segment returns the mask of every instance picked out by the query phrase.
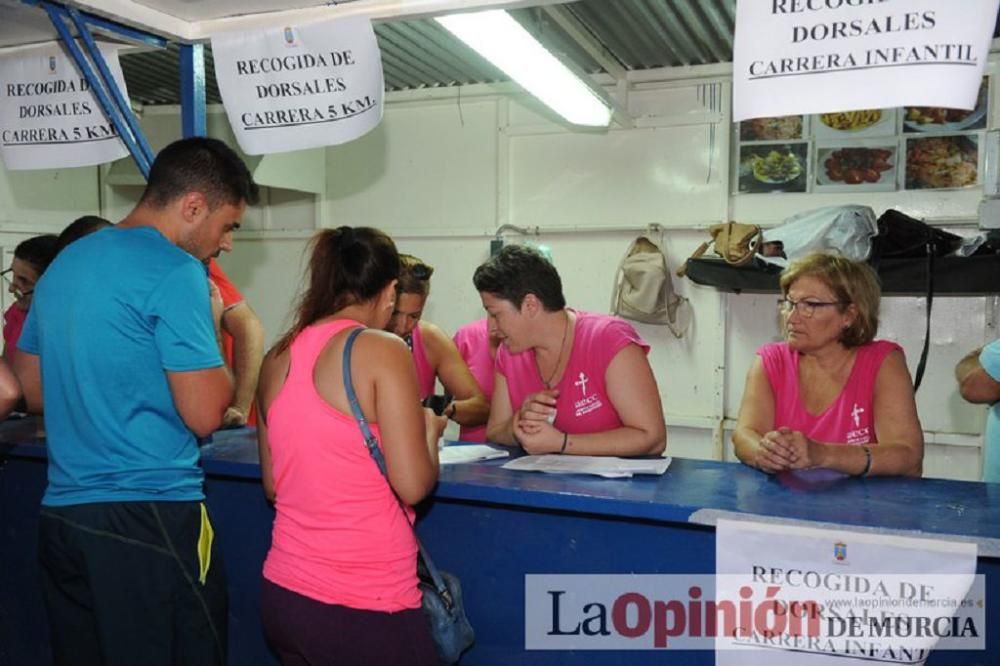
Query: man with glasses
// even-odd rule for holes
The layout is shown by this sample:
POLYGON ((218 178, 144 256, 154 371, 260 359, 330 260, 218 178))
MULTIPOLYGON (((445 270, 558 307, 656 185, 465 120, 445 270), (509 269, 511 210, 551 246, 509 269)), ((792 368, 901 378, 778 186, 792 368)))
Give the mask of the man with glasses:
POLYGON ((218 140, 193 137, 172 143, 161 151, 152 165, 147 186, 137 206, 114 228, 76 240, 58 255, 40 282, 18 346, 16 369, 30 410, 39 411, 44 401, 49 467, 39 529, 39 555, 54 661, 56 665, 99 664, 106 666, 164 663, 192 666, 222 666, 226 659, 227 607, 225 579, 210 517, 204 504, 203 477, 196 440, 218 429, 232 397, 232 379, 220 356, 204 263, 219 249, 224 235, 236 227, 247 205, 257 201, 257 187, 239 155, 218 140))
POLYGON ((18 244, 14 252, 14 258, 10 267, 0 273, 4 280, 8 291, 15 300, 4 314, 3 334, 4 338, 4 358, 9 364, 13 364, 17 342, 20 337, 32 300, 33 293, 37 282, 57 253, 57 236, 50 234, 45 234, 28 239, 18 244))

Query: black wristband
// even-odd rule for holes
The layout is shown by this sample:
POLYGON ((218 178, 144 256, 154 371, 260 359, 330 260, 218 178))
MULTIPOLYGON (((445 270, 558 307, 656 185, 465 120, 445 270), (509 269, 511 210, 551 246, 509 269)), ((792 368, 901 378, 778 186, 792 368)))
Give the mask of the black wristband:
POLYGON ((564 454, 567 448, 568 444, 568 433, 564 431, 563 435, 564 434, 563 440, 561 448, 559 452, 560 454, 564 454))
POLYGON ((872 452, 870 447, 866 446, 861 447, 864 452, 866 456, 866 463, 863 471, 856 476, 863 477, 867 477, 871 470, 872 466, 872 452))

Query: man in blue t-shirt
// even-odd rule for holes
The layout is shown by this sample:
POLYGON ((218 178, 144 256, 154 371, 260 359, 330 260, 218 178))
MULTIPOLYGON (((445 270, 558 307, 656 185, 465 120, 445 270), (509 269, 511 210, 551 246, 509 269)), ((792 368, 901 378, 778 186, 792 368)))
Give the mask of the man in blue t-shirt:
POLYGON ((223 236, 237 227, 247 204, 257 203, 257 187, 242 160, 222 142, 204 137, 176 141, 158 154, 141 201, 120 224, 78 240, 61 252, 35 287, 34 302, 18 344, 16 367, 30 410, 45 412, 49 465, 40 523, 40 556, 55 664, 225 664, 227 591, 205 504, 197 440, 218 428, 233 394, 232 378, 222 361, 203 261, 217 252, 223 236))
POLYGON ((970 402, 990 405, 983 441, 983 480, 987 482, 1000 483, 1000 339, 982 348, 972 351, 959 362, 955 371, 962 397, 970 402))

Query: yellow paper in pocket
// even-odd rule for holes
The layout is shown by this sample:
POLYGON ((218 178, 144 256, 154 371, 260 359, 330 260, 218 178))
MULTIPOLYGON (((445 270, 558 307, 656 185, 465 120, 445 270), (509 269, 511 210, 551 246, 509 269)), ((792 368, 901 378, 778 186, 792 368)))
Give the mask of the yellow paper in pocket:
POLYGON ((201 520, 200 533, 198 541, 199 573, 199 582, 204 586, 207 576, 211 563, 211 558, 212 546, 214 538, 214 531, 208 515, 206 506, 202 503, 200 504, 201 514, 201 520))

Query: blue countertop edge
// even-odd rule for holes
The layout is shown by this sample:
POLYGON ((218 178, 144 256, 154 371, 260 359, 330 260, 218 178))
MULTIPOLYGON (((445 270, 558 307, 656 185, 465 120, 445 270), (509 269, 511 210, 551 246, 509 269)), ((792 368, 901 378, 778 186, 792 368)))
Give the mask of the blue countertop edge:
MULTIPOLYGON (((506 458, 475 463, 443 466, 433 499, 500 505, 591 514, 616 519, 645 520, 689 524, 695 527, 712 527, 718 517, 760 519, 765 521, 847 528, 911 536, 950 538, 977 543, 983 557, 1000 557, 1000 484, 929 479, 879 478, 856 479, 824 471, 770 476, 740 464, 675 457, 665 475, 614 479, 577 475, 556 475, 503 469, 506 458)), ((254 429, 244 428, 217 432, 202 449, 202 465, 208 477, 260 478, 254 429)), ((32 419, 0 423, 0 453, 7 456, 46 459, 44 441, 36 437, 32 419)))

